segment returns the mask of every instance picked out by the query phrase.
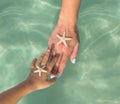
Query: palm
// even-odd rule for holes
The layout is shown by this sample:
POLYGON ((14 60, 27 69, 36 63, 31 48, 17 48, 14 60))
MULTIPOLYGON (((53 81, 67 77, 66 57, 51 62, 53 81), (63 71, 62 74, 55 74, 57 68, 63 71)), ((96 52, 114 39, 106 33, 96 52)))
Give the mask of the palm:
POLYGON ((69 57, 71 60, 75 58, 77 54, 79 45, 79 41, 78 32, 74 29, 70 30, 66 30, 61 28, 58 26, 57 25, 53 32, 51 36, 48 44, 49 48, 53 45, 51 44, 55 44, 55 52, 60 55, 60 56, 56 64, 56 66, 55 70, 56 70, 61 74, 63 73, 63 69, 64 70, 68 60, 69 57), (64 38, 64 36, 66 37, 66 41, 65 42, 61 41, 60 37, 62 37, 63 36, 64 38), (58 35, 60 36, 59 38, 58 35))

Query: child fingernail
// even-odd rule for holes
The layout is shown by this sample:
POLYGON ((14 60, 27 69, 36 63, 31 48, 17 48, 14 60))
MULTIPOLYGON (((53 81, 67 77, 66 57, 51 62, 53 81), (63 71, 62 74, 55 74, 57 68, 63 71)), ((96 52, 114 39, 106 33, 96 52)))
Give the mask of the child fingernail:
POLYGON ((59 78, 62 76, 60 75, 62 74, 58 73, 55 75, 51 74, 49 75, 49 79, 56 78, 54 77, 59 78))
POLYGON ((52 74, 50 75, 50 79, 55 78, 57 76, 52 74))
POLYGON ((59 74, 58 72, 56 75, 57 78, 60 78, 61 76, 60 72, 59 74))

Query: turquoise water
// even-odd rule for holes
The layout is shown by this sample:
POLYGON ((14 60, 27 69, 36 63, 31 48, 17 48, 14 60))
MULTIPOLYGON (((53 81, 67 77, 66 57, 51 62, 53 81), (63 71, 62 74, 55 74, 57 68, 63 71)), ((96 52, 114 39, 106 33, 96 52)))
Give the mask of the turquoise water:
MULTIPOLYGON (((58 80, 56 84, 50 88, 32 93, 22 99, 18 104, 65 104, 120 104, 120 68, 120 0, 83 0, 81 6, 80 10, 79 15, 78 27, 80 31, 81 46, 79 51, 79 55, 77 59, 77 63, 74 65, 69 62, 62 77, 58 80)), ((0 84, 0 92, 1 92, 19 83, 24 80, 28 76, 30 63, 34 57, 39 57, 41 53, 47 49, 47 43, 51 33, 53 29, 56 24, 61 4, 61 0, 1 0, 0 3, 0 84)))

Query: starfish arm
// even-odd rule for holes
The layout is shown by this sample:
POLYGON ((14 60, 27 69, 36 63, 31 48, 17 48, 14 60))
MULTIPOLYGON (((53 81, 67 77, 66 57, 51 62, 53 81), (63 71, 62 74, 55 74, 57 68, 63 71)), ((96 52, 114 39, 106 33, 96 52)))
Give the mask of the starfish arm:
POLYGON ((65 46, 66 48, 67 46, 67 45, 66 41, 63 41, 63 43, 65 46))
POLYGON ((47 66, 46 65, 41 68, 43 69, 47 66))
POLYGON ((41 71, 39 69, 39 78, 41 75, 41 71))
POLYGON ((47 73, 47 71, 45 70, 41 70, 41 72, 47 73))
POLYGON ((39 76, 41 76, 41 71, 40 70, 37 70, 33 72, 35 73, 39 73, 39 76))
POLYGON ((36 63, 36 68, 40 70, 40 68, 36 63))
POLYGON ((61 39, 57 44, 58 45, 62 43, 61 39))
POLYGON ((40 70, 35 70, 34 73, 38 73, 39 71, 40 70))
POLYGON ((57 36, 61 41, 62 37, 58 34, 57 35, 57 36))
POLYGON ((72 38, 67 38, 64 40, 72 40, 72 38))
POLYGON ((65 38, 66 31, 65 33, 64 31, 63 36, 65 38))

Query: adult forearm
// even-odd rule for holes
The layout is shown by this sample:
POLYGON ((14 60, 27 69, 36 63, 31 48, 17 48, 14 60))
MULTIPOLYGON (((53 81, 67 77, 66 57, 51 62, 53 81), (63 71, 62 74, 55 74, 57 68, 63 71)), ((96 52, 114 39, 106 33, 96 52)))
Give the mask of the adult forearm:
POLYGON ((78 14, 80 6, 81 0, 62 0, 62 5, 59 18, 60 23, 61 21, 65 23, 67 24, 65 25, 72 25, 70 26, 74 25, 73 26, 77 24, 78 14))
POLYGON ((33 91, 33 89, 30 84, 26 81, 23 82, 16 86, 0 94, 0 104, 15 104, 23 97, 33 91))

